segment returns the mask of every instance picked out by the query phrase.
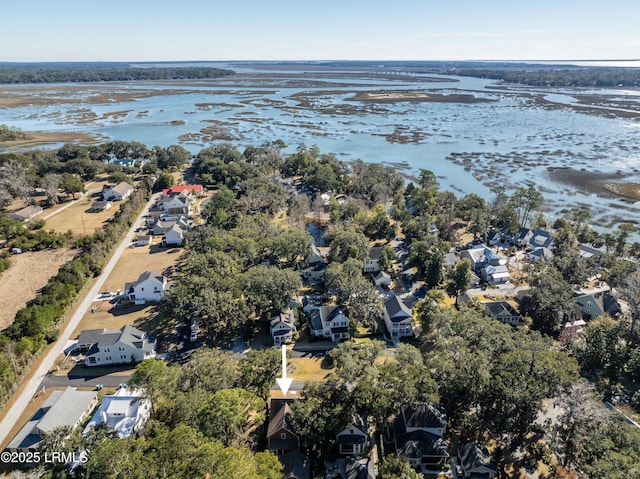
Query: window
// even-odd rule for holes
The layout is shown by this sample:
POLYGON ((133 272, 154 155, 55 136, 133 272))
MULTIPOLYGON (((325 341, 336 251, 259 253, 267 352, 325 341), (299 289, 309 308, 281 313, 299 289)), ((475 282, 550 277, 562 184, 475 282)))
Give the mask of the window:
POLYGON ((96 358, 92 356, 90 357, 89 358, 89 362, 92 363, 96 363, 96 358))
POLYGON ((281 440, 286 440, 287 438, 287 437, 286 433, 281 433, 280 438, 281 436, 281 440))

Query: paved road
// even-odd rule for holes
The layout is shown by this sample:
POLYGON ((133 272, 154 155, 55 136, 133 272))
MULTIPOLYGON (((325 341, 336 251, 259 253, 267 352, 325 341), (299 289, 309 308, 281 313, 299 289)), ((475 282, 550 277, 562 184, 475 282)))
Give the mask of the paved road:
POLYGON ((41 384, 45 379, 49 370, 53 367, 57 358, 63 351, 67 342, 96 297, 102 289, 105 281, 111 273, 121 255, 133 240, 134 229, 153 202, 158 198, 159 194, 155 194, 150 200, 127 234, 126 234, 108 262, 92 288, 87 292, 59 338, 47 355, 42 360, 39 366, 33 374, 11 406, 0 423, 0 443, 4 443, 11 429, 18 421, 26 406, 37 391, 41 390, 41 384))
POLYGON ((131 376, 132 375, 117 375, 95 376, 89 376, 82 378, 70 378, 67 376, 57 376, 48 374, 41 383, 39 389, 54 387, 65 387, 69 386, 74 387, 94 387, 99 384, 100 384, 106 387, 115 387, 127 383, 131 376))

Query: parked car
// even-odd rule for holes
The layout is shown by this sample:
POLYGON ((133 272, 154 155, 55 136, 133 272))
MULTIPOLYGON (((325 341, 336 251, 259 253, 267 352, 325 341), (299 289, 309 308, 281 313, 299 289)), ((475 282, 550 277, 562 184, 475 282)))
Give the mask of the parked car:
POLYGON ((189 338, 190 342, 194 342, 197 341, 198 335, 197 331, 192 331, 189 338))

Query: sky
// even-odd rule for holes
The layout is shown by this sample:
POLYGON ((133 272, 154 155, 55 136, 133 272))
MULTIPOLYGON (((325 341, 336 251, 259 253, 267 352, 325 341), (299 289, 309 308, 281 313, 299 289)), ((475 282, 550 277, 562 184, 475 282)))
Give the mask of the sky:
POLYGON ((95 0, 0 0, 0 61, 177 61, 200 60, 218 61, 241 60, 533 60, 640 59, 640 0, 439 0, 352 0, 95 0))

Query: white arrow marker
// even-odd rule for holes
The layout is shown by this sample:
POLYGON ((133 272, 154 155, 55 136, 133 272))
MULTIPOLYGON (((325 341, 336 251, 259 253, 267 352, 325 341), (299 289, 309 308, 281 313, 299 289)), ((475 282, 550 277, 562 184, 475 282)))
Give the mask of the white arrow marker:
POLYGON ((282 349, 282 378, 276 378, 277 383, 282 391, 282 392, 285 397, 290 387, 292 382, 292 378, 287 378, 286 369, 287 362, 286 351, 286 347, 283 343, 281 347, 282 349))

